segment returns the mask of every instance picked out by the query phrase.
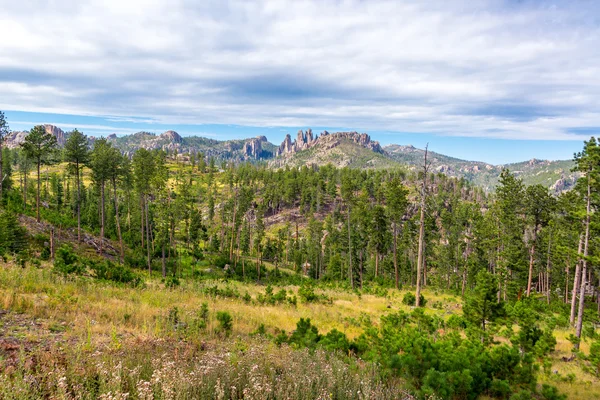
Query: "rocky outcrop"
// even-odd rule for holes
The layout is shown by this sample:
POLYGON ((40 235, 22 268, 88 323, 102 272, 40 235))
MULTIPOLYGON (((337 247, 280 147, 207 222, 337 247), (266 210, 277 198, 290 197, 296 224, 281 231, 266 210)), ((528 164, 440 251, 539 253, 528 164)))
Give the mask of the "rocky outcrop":
POLYGON ((308 129, 306 133, 301 130, 298 131, 296 140, 292 142, 290 134, 286 135, 277 152, 277 156, 286 156, 319 145, 324 146, 327 150, 337 146, 344 140, 351 141, 358 144, 363 147, 378 153, 384 153, 378 141, 372 141, 369 135, 365 133, 351 132, 342 132, 330 133, 326 131, 322 132, 320 136, 318 135, 313 136, 312 130, 308 129))
MULTIPOLYGON (((6 147, 10 148, 14 148, 19 147, 21 143, 25 142, 25 137, 30 133, 26 131, 13 131, 6 136, 5 143, 6 147)), ((49 124, 44 124, 43 126, 46 132, 56 137, 59 148, 65 145, 66 141, 66 136, 64 131, 57 127, 53 125, 49 124)))
POLYGON ((292 142, 291 137, 288 133, 280 146, 277 152, 278 156, 292 153, 295 151, 294 147, 294 143, 292 142))
POLYGON ((179 144, 183 142, 183 140, 181 136, 175 131, 171 130, 169 130, 160 135, 160 138, 163 139, 167 140, 173 143, 177 143, 179 144))
POLYGON ((257 136, 259 137, 249 139, 244 143, 243 150, 244 157, 248 158, 259 159, 262 155, 263 151, 262 144, 267 142, 267 138, 264 136, 257 136))
POLYGON ((63 131, 59 128, 53 125, 47 124, 44 125, 44 126, 46 133, 50 134, 56 137, 58 146, 61 147, 65 146, 66 141, 66 137, 64 131, 63 131))

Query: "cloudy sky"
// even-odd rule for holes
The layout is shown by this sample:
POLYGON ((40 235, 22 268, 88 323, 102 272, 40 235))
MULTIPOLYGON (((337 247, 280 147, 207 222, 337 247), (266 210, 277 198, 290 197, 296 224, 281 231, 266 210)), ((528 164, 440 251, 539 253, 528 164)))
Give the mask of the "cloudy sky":
POLYGON ((77 0, 0 0, 0 110, 4 110, 12 129, 28 129, 36 123, 55 123, 66 130, 77 127, 91 135, 122 134, 145 130, 160 132, 170 129, 224 139, 264 134, 274 143, 300 128, 364 130, 381 142, 423 146, 427 141, 434 150, 465 158, 499 163, 532 158, 570 158, 588 136, 600 133, 600 4, 596 1, 365 1, 289 1, 77 0))

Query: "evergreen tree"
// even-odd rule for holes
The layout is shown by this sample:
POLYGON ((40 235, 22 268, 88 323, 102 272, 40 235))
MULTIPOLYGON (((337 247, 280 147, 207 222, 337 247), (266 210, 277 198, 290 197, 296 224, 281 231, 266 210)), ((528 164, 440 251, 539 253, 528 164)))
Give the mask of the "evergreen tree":
MULTIPOLYGON (((585 177, 578 182, 577 189, 583 193, 586 201, 586 208, 584 224, 585 230, 583 237, 583 254, 580 258, 581 266, 581 276, 579 280, 579 291, 580 295, 576 328, 576 336, 580 339, 582 330, 585 298, 586 283, 588 262, 590 234, 591 219, 593 211, 592 206, 592 196, 597 197, 600 181, 600 148, 595 138, 593 137, 588 141, 584 142, 584 149, 575 155, 574 159, 576 163, 575 170, 584 173, 585 177)), ((575 347, 579 348, 579 343, 575 343, 575 347)))
POLYGON ((36 217, 38 222, 40 222, 40 189, 41 185, 40 174, 40 167, 47 157, 53 153, 57 145, 56 137, 46 132, 44 126, 38 125, 33 128, 30 133, 26 136, 24 141, 21 145, 27 157, 35 161, 37 169, 37 182, 36 205, 36 217))
POLYGON ((397 246, 398 236, 398 226, 402 224, 402 219, 406 212, 408 204, 408 198, 407 200, 408 190, 403 185, 399 177, 396 176, 388 183, 385 194, 387 209, 393 228, 393 257, 396 289, 399 289, 399 276, 397 246))
POLYGON ((83 167, 89 160, 88 138, 82 133, 75 129, 70 134, 65 144, 64 155, 65 160, 69 165, 70 172, 75 175, 76 179, 77 193, 76 203, 78 239, 79 244, 81 241, 81 182, 80 184, 81 171, 83 167))
POLYGON ((502 316, 504 303, 497 301, 498 281, 497 277, 485 271, 480 271, 476 278, 476 285, 472 293, 467 296, 464 304, 463 311, 465 319, 481 330, 481 338, 482 342, 489 340, 489 324, 493 324, 496 319, 502 316))

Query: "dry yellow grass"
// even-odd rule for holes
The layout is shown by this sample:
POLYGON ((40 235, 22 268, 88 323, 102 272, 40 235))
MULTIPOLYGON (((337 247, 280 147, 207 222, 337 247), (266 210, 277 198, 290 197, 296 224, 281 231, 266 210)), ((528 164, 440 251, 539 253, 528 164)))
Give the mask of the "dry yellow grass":
MULTIPOLYGON (((144 288, 117 286, 88 279, 67 280, 53 273, 49 265, 45 263, 41 269, 29 268, 21 269, 9 264, 0 266, 0 307, 24 313, 43 320, 46 325, 59 325, 65 327, 64 339, 82 342, 91 336, 96 343, 107 343, 113 331, 123 337, 142 338, 160 337, 165 334, 166 317, 170 309, 177 307, 183 319, 190 319, 196 315, 202 303, 206 302, 212 315, 217 311, 227 311, 232 315, 234 334, 244 336, 254 331, 262 324, 273 334, 278 329, 293 331, 299 318, 309 318, 323 333, 335 328, 354 338, 362 332, 363 328, 358 321, 368 318, 376 324, 382 315, 399 310, 410 311, 410 307, 402 304, 401 300, 406 291, 388 290, 388 296, 358 295, 345 291, 333 289, 316 290, 333 299, 331 304, 310 303, 306 304, 299 301, 298 305, 260 305, 255 302, 247 303, 240 299, 213 297, 201 292, 203 285, 216 284, 223 288, 227 284, 242 295, 247 292, 254 299, 265 290, 264 286, 237 282, 201 281, 184 281, 180 287, 168 290, 158 279, 148 279, 144 288)), ((583 371, 578 361, 564 362, 562 358, 571 354, 571 343, 567 340, 570 330, 556 330, 555 334, 557 341, 556 352, 551 356, 553 374, 548 375, 540 374, 540 382, 553 384, 573 399, 600 398, 600 382, 595 377, 583 371), (557 378, 574 374, 575 379, 572 384, 557 378)), ((441 309, 427 308, 426 312, 444 317, 461 312, 460 300, 449 295, 426 290, 424 294, 430 306, 435 302, 443 303, 441 309)), ((217 324, 212 317, 207 330, 207 340, 216 340, 216 335, 210 336, 217 324)), ((589 342, 582 342, 581 348, 586 355, 589 351, 589 342)), ((284 286, 287 291, 297 292, 297 286, 284 286)), ((34 341, 40 338, 27 337, 28 331, 23 331, 25 339, 34 341)))

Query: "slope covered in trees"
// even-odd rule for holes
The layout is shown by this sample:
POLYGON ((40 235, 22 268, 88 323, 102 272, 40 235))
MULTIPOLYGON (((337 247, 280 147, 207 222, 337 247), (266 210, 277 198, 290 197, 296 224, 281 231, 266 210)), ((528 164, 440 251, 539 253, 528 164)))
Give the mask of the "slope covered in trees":
MULTIPOLYGON (((512 393, 541 398, 560 398, 550 387, 536 385, 539 367, 551 368, 556 341, 552 332, 559 327, 570 333, 579 365, 593 371, 598 342, 580 352, 581 339, 597 337, 592 324, 598 320, 597 229, 600 159, 597 142, 592 138, 575 158, 576 170, 584 176, 573 190, 554 196, 542 185, 527 185, 507 168, 500 173, 497 192, 490 194, 466 181, 432 171, 427 163, 422 170, 337 168, 331 165, 270 168, 263 164, 219 163, 212 157, 177 157, 160 150, 139 149, 130 155, 121 153, 110 140, 99 139, 88 149, 84 135, 72 132, 60 151, 35 127, 19 149, 2 149, 4 181, 0 217, 0 251, 8 265, 26 266, 22 273, 48 259, 56 273, 69 281, 91 278, 155 290, 193 290, 258 306, 297 307, 298 302, 343 310, 336 296, 357 296, 382 294, 390 309, 377 323, 358 323, 354 334, 343 333, 337 322, 322 321, 330 327, 339 326, 325 335, 307 320, 300 320, 291 336, 278 327, 266 331, 279 346, 321 348, 370 361, 384 390, 421 397, 472 398, 482 395, 507 399, 512 393), (35 215, 55 228, 99 236, 98 256, 81 253, 78 243, 58 243, 53 232, 28 236, 18 224, 17 214, 35 215), (254 296, 218 286, 206 286, 215 279, 225 279, 247 285, 268 284, 266 292, 254 296), (436 313, 450 306, 431 299, 438 292, 457 297, 463 312, 436 313), (119 244, 107 250, 103 237, 119 244), (400 292, 404 303, 418 307, 400 309, 400 292), (335 294, 323 295, 323 288, 339 290, 335 294), (276 293, 271 285, 282 287, 276 293)), ((191 320, 177 316, 176 308, 171 323, 190 335, 191 320)), ((225 314, 217 314, 223 335, 232 330, 231 322, 225 314)), ((19 275, 20 268, 4 273, 19 275)))

